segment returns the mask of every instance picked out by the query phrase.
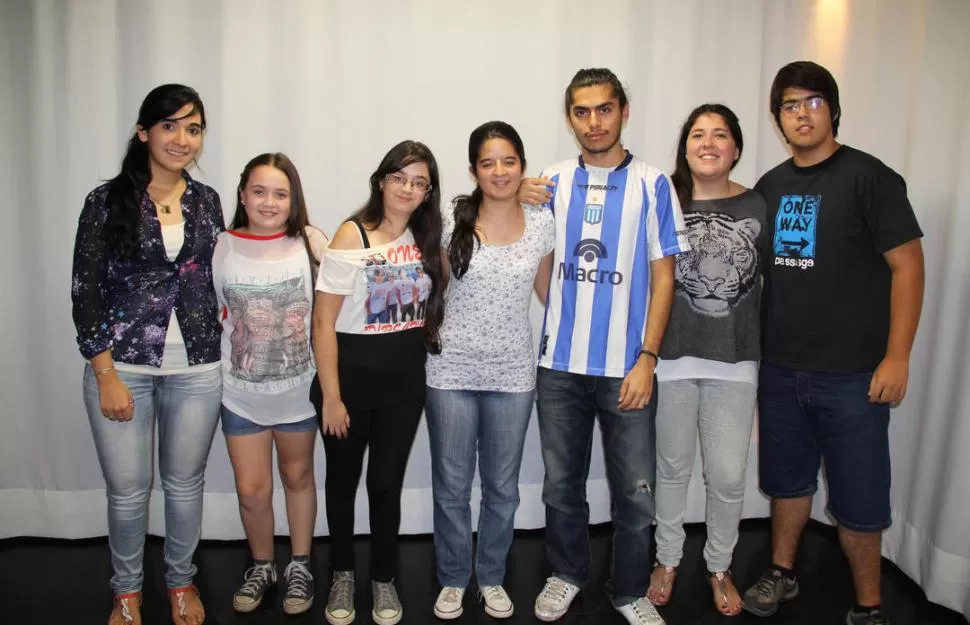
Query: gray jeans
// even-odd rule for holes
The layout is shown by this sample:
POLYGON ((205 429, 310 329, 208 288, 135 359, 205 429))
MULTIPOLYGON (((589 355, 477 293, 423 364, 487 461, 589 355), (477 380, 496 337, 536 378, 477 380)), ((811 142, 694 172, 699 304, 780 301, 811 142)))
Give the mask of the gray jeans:
POLYGON ((660 382, 657 423, 656 544, 657 561, 666 566, 678 566, 682 557, 685 534, 683 527, 689 482, 695 461, 696 440, 699 432, 704 480, 706 485, 706 508, 707 540, 703 554, 710 572, 721 572, 729 568, 737 539, 745 489, 746 467, 756 401, 756 384, 709 379, 686 379, 660 382))

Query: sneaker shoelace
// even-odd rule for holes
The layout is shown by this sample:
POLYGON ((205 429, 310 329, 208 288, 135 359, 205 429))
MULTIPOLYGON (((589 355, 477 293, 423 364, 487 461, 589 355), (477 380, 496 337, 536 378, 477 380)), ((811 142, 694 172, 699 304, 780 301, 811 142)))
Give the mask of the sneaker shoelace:
POLYGON ((265 590, 272 582, 272 568, 268 565, 260 565, 249 568, 244 575, 244 581, 237 594, 254 598, 262 594, 265 590))
POLYGON ((656 623, 659 618, 659 614, 651 602, 645 598, 638 598, 631 606, 633 611, 639 622, 644 623, 656 623))
POLYGON ((487 604, 488 603, 506 603, 510 601, 506 592, 502 586, 498 585, 494 586, 490 586, 482 588, 482 594, 487 604))
POLYGON ((353 576, 348 573, 335 573, 330 592, 330 598, 327 605, 341 608, 348 606, 352 603, 353 586, 355 581, 353 576))
POLYGON ((560 603, 565 600, 569 593, 568 583, 558 578, 548 578, 545 586, 542 592, 542 597, 544 600, 556 603, 560 603))
POLYGON ((756 586, 756 591, 759 597, 773 601, 775 597, 776 589, 776 583, 779 581, 784 582, 783 576, 775 574, 771 572, 766 572, 759 580, 756 586))
POLYGON ((312 582, 312 576, 303 562, 291 561, 284 570, 284 578, 286 579, 287 587, 286 596, 292 598, 307 599, 310 595, 310 585, 312 582))
POLYGON ((385 610, 392 610, 396 611, 400 609, 400 603, 393 582, 381 583, 382 582, 375 583, 376 591, 376 596, 374 600, 375 607, 375 611, 379 613, 385 610))
POLYGON ((461 600, 461 593, 459 588, 455 587, 446 587, 443 591, 441 598, 443 602, 448 603, 459 603, 461 600))

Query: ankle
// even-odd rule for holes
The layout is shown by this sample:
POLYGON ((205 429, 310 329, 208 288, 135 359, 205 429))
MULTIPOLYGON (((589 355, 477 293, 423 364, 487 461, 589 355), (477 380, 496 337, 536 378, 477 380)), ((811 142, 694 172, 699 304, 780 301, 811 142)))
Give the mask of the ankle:
POLYGON ((789 568, 773 563, 769 566, 769 570, 778 571, 781 575, 787 579, 791 580, 795 579, 796 575, 793 568, 789 568))

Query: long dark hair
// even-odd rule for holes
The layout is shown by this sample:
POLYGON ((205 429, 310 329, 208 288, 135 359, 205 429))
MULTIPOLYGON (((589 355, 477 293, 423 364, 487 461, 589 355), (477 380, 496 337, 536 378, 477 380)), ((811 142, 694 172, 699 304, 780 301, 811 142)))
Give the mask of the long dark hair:
POLYGON ((732 170, 738 162, 743 151, 743 136, 737 115, 727 106, 717 103, 708 103, 699 106, 692 111, 682 126, 677 146, 674 171, 671 175, 671 179, 682 209, 686 209, 693 198, 693 180, 686 156, 686 143, 691 130, 699 117, 705 114, 716 114, 723 119, 730 132, 738 150, 738 157, 731 165, 732 170))
POLYGON ((241 173, 236 195, 236 207, 230 227, 234 230, 249 226, 249 218, 241 198, 242 193, 248 183, 253 170, 261 166, 270 166, 280 171, 287 177, 290 184, 290 211, 285 230, 286 236, 302 238, 312 265, 319 265, 319 260, 312 251, 306 232, 307 227, 310 226, 307 207, 298 170, 289 158, 284 153, 264 153, 255 157, 248 162, 241 173))
POLYGON ((443 298, 444 282, 441 257, 440 240, 442 230, 440 208, 439 171, 435 158, 427 146, 417 141, 406 140, 393 147, 384 157, 369 179, 370 195, 365 205, 349 218, 369 230, 375 230, 384 219, 384 203, 382 183, 389 174, 397 172, 411 164, 422 162, 428 166, 430 187, 421 203, 410 216, 408 224, 423 258, 424 270, 431 280, 432 288, 427 303, 424 328, 426 345, 429 352, 440 353, 439 329, 443 319, 444 302, 443 298))
MULTIPOLYGON (((141 251, 138 231, 141 221, 141 203, 148 185, 151 181, 150 155, 147 143, 142 141, 136 131, 130 139, 119 173, 109 181, 109 188, 106 199, 107 211, 104 234, 109 249, 124 257, 134 257, 141 251)), ((136 128, 147 131, 160 121, 170 118, 184 106, 192 105, 189 115, 200 113, 202 129, 206 127, 204 106, 198 93, 190 87, 179 84, 166 84, 154 88, 144 99, 140 107, 136 128)))
MULTIPOLYGON (((475 227, 483 198, 483 194, 480 185, 476 184, 475 188, 470 195, 460 195, 454 198, 454 228, 448 248, 448 256, 453 274, 458 280, 466 273, 475 247, 481 243, 475 227)), ((519 158, 523 171, 526 166, 523 142, 515 129, 510 125, 501 121, 490 121, 476 128, 470 135, 468 147, 468 155, 470 168, 477 178, 477 163, 483 146, 489 139, 498 138, 507 140, 514 148, 519 158)))

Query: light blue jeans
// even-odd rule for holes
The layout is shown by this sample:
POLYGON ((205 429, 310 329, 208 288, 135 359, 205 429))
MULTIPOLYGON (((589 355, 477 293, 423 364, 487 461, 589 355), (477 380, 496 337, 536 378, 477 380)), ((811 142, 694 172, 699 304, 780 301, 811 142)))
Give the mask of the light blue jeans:
POLYGON ((741 517, 746 483, 746 468, 758 388, 750 383, 709 379, 660 381, 657 423, 656 540, 657 561, 662 565, 676 567, 682 558, 685 535, 683 527, 689 483, 695 462, 695 453, 699 433, 706 495, 706 511, 707 539, 703 553, 709 572, 723 572, 729 569, 738 536, 738 525, 741 517))
POLYGON ((534 401, 534 392, 508 392, 444 390, 427 387, 426 410, 431 450, 434 506, 434 541, 438 580, 441 586, 465 588, 470 580, 472 569, 472 536, 470 498, 477 454, 482 493, 475 569, 478 586, 503 585, 507 558, 513 538, 515 513, 519 503, 518 480, 526 433, 534 401))
POLYGON ((97 382, 90 366, 85 366, 83 396, 106 486, 108 505, 109 544, 114 574, 110 586, 116 595, 142 590, 143 577, 143 552, 148 523, 148 506, 153 476, 153 444, 156 416, 158 424, 158 457, 161 483, 165 498, 165 542, 166 584, 168 588, 179 588, 191 584, 197 570, 192 560, 201 532, 204 468, 219 417, 222 391, 222 371, 218 368, 203 372, 180 375, 158 376, 118 372, 119 378, 130 388, 135 401, 134 418, 127 422, 111 421, 101 414, 97 382))

